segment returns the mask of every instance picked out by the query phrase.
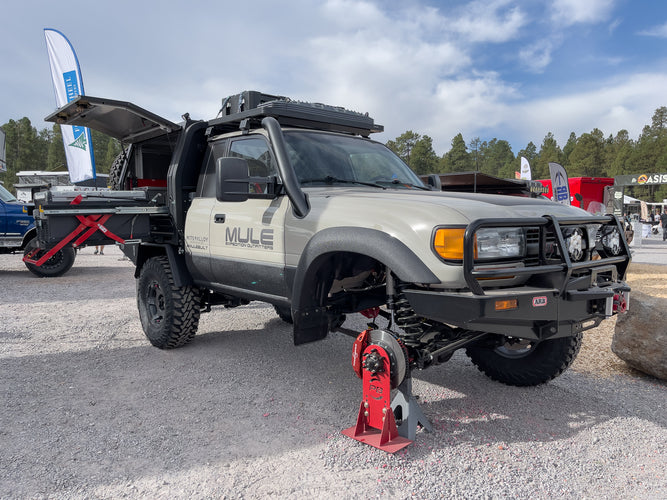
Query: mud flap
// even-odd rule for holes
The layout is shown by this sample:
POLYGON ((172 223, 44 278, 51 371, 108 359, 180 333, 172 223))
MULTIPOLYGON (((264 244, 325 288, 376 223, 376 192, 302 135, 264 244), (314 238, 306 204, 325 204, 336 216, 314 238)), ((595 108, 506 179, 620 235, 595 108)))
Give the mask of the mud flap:
POLYGON ((292 310, 294 325, 294 345, 300 345, 306 343, 324 339, 327 335, 329 327, 329 323, 325 308, 317 308, 301 310, 292 310))

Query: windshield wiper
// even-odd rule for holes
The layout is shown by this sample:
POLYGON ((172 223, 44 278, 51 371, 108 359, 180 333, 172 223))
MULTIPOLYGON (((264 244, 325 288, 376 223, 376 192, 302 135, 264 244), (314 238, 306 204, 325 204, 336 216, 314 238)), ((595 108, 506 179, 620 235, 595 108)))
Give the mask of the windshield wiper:
POLYGON ((322 178, 317 178, 301 180, 301 184, 314 183, 321 183, 332 184, 336 183, 347 184, 352 184, 361 185, 379 188, 386 190, 386 187, 376 183, 365 182, 356 180, 348 179, 342 179, 334 177, 330 175, 322 178))
POLYGON ((395 179, 390 180, 386 180, 380 181, 378 182, 383 182, 389 184, 399 186, 405 186, 403 187, 418 189, 430 191, 431 189, 427 187, 419 185, 414 184, 409 182, 400 181, 399 179, 395 179))
POLYGON ((392 179, 392 184, 399 184, 407 187, 424 190, 431 191, 431 189, 427 187, 421 185, 411 184, 413 183, 399 181, 398 179, 394 179, 393 181, 392 179))

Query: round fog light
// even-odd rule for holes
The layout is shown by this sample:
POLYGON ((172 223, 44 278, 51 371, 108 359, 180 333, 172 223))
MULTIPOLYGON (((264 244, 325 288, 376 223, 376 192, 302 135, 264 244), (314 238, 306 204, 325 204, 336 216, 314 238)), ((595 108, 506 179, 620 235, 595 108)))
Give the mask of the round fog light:
POLYGON ((621 251, 621 237, 619 232, 617 228, 612 228, 612 230, 605 234, 603 236, 601 240, 603 246, 606 251, 615 256, 619 255, 621 251))
POLYGON ((584 232, 579 228, 575 228, 571 233, 566 240, 567 249, 570 257, 572 261, 577 262, 582 260, 584 256, 584 232))

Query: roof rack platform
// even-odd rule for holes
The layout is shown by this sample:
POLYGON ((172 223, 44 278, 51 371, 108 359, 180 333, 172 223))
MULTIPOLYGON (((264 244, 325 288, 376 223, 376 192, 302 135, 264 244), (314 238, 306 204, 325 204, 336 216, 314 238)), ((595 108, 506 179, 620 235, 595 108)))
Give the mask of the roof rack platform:
POLYGON ((384 126, 375 124, 373 119, 368 115, 338 107, 317 103, 294 101, 286 97, 268 95, 255 91, 245 91, 239 94, 225 98, 222 105, 221 112, 223 116, 210 121, 209 134, 218 134, 258 125, 263 117, 273 117, 283 126, 324 130, 360 135, 366 137, 373 133, 384 131, 384 126))

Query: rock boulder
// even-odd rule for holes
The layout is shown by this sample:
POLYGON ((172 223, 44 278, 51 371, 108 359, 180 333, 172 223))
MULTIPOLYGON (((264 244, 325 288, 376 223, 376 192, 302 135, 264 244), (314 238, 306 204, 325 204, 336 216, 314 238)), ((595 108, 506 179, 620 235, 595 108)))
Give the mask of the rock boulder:
POLYGON ((612 351, 629 365, 638 370, 660 379, 667 380, 667 299, 648 295, 640 292, 631 292, 629 312, 618 315, 611 347, 612 351))

